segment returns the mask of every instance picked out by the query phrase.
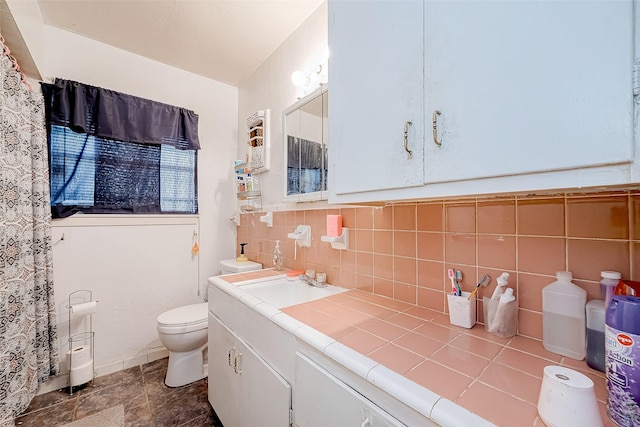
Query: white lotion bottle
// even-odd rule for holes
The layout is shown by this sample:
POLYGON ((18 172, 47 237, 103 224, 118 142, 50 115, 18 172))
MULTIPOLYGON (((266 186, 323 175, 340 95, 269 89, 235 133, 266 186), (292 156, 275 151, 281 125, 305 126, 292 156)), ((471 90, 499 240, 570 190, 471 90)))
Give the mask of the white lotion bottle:
POLYGON ((497 284, 495 289, 492 295, 491 299, 495 300, 499 300, 501 296, 504 292, 505 288, 508 283, 509 275, 509 273, 505 272, 503 272, 496 280, 497 284))
POLYGON ((586 353, 585 328, 585 309, 587 294, 585 290, 572 283, 572 273, 564 271, 555 273, 557 280, 543 288, 542 293, 543 299, 542 303, 543 309, 543 345, 546 350, 578 360, 584 360, 586 353))

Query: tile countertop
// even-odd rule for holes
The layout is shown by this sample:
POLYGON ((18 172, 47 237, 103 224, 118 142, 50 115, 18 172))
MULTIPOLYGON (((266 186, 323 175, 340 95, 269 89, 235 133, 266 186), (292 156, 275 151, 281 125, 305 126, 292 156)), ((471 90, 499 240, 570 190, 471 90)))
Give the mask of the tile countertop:
MULTIPOLYGON (((606 413, 607 392, 604 373, 591 369, 584 360, 579 361, 546 351, 540 341, 521 336, 503 339, 487 332, 480 323, 469 329, 451 325, 447 314, 397 301, 360 290, 349 290, 344 293, 305 303, 280 309, 280 311, 323 334, 333 342, 338 342, 372 360, 374 365, 380 365, 482 417, 498 426, 545 426, 537 414, 537 404, 544 368, 548 365, 560 365, 576 370, 593 380, 604 427, 615 426, 606 413)), ((230 283, 253 279, 282 273, 266 270, 224 277, 230 283)))

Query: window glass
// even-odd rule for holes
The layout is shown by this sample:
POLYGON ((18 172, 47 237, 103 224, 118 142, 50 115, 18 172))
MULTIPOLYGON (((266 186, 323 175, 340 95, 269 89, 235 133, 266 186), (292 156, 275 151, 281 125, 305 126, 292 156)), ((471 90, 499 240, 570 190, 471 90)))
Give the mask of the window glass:
POLYGON ((196 167, 197 163, 197 150, 180 150, 168 144, 142 144, 101 138, 75 132, 65 127, 52 125, 50 129, 50 171, 51 201, 54 217, 67 216, 76 212, 97 213, 197 213, 196 167))

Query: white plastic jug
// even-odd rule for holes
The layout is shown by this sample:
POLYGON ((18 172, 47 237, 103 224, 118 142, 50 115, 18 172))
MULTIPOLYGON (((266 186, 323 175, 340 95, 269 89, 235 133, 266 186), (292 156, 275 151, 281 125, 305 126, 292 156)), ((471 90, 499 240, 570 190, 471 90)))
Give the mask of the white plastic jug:
POLYGON ((571 282, 572 272, 556 272, 557 280, 543 288, 543 347, 549 351, 579 360, 583 360, 586 354, 585 331, 585 309, 587 292, 571 282))

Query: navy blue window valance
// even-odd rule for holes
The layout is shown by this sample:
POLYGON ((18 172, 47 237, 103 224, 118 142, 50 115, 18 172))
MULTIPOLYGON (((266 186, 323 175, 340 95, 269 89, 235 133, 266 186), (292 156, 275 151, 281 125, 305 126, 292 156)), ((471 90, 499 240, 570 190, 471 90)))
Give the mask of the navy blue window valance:
POLYGON ((42 83, 47 123, 51 204, 52 218, 63 218, 77 213, 94 214, 194 214, 198 212, 197 188, 198 115, 188 110, 113 91, 57 78, 54 84, 42 83))
POLYGON ((110 90, 72 81, 57 78, 54 84, 41 83, 42 88, 48 103, 50 123, 69 128, 75 132, 115 140, 148 144, 169 144, 178 149, 200 149, 198 134, 198 115, 192 111, 182 108, 110 90))

